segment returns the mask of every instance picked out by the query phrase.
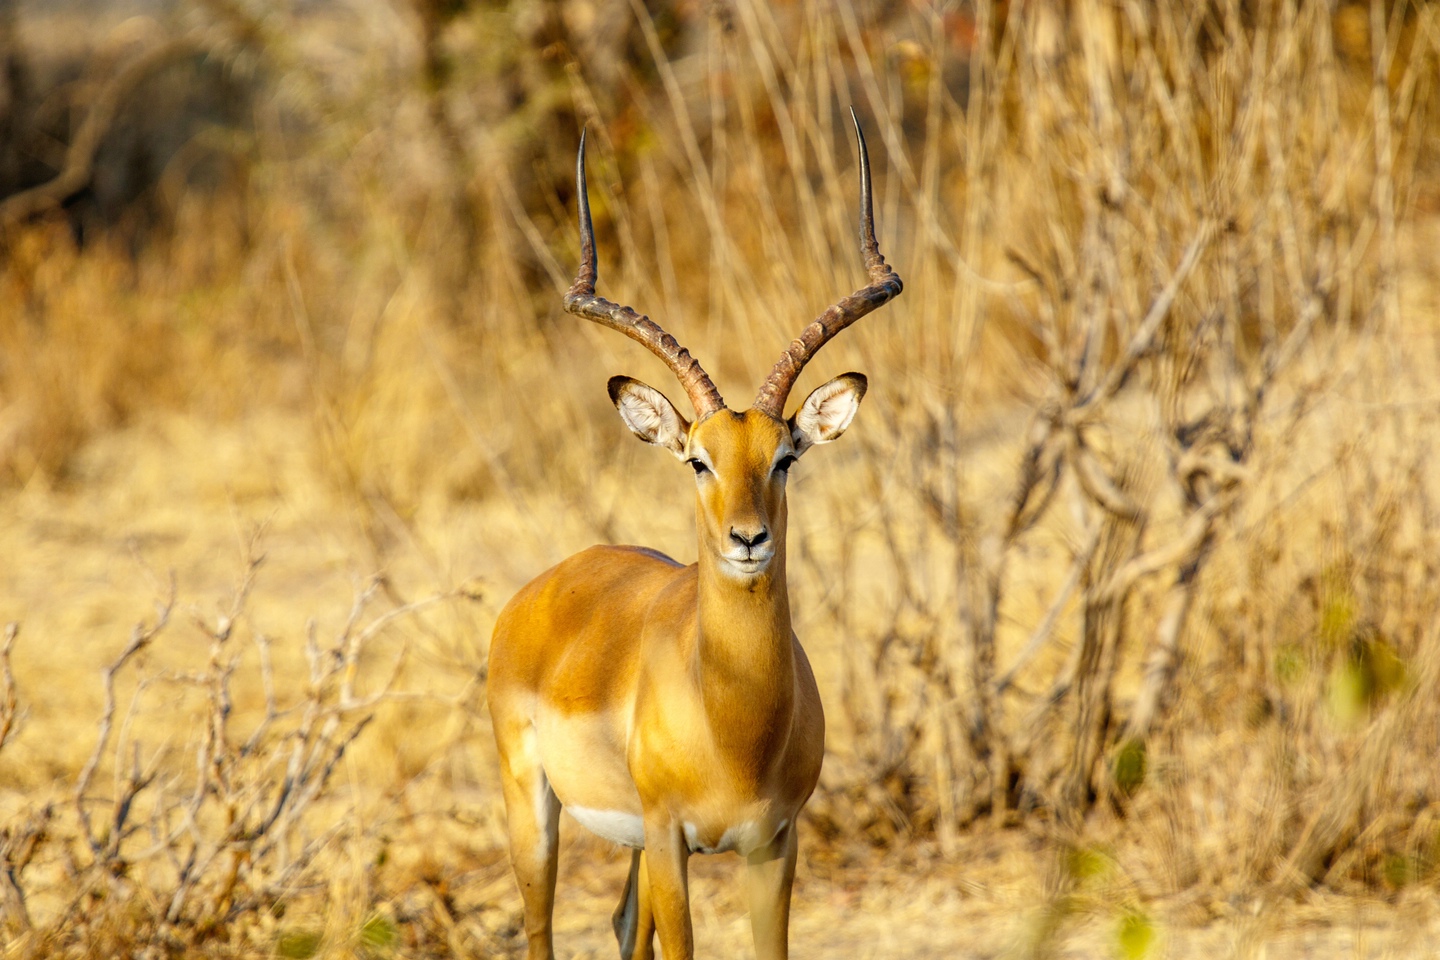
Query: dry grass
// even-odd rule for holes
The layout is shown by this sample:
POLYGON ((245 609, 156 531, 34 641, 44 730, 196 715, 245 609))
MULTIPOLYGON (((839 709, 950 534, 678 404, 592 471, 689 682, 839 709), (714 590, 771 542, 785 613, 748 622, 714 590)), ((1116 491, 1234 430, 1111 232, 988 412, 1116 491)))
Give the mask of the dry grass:
MULTIPOLYGON (((827 348, 808 381, 862 368, 874 386, 849 437, 806 460, 792 483, 796 627, 819 669, 833 748, 808 823, 792 938, 797 955, 1411 955, 1433 939, 1440 868, 1437 525, 1430 460, 1436 417, 1440 147, 1433 103, 1440 24, 1430 6, 1288 3, 1001 5, 890 9, 739 3, 714 6, 355 4, 259 7, 213 0, 97 37, 21 22, 36 57, 65 58, 99 43, 119 68, 152 37, 181 33, 249 84, 250 121, 197 136, 147 195, 154 221, 88 229, 82 247, 60 214, 7 227, 0 285, 0 622, 20 622, 1 689, 0 799, 0 951, 9 956, 141 952, 199 955, 510 955, 522 948, 483 704, 482 663, 494 611, 536 571, 597 540, 644 543, 689 560, 695 550, 684 478, 618 429, 601 384, 622 371, 669 389, 663 367, 627 341, 564 317, 557 298, 575 261, 571 169, 576 128, 589 124, 603 292, 651 312, 703 359, 733 403, 743 403, 789 336, 860 277, 853 241, 854 166, 842 110, 854 102, 871 132, 882 247, 907 284, 904 297, 827 348), (246 812, 274 807, 280 756, 297 742, 317 745, 316 794, 260 832, 246 812), (102 672, 170 588, 169 624, 116 672, 110 730, 102 672), (196 157, 220 155, 226 178, 191 176, 196 157)), ((615 852, 567 828, 558 924, 565 951, 609 954, 608 916, 622 876, 615 852)), ((749 949, 729 857, 696 866, 697 944, 710 956, 749 949)), ((188 83, 185 64, 147 82, 188 83)))

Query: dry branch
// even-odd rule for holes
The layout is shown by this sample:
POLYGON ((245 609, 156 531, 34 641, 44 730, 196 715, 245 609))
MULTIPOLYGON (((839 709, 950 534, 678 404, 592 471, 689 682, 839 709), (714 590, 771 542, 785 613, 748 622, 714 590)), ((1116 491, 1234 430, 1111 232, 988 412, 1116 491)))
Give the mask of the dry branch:
POLYGON ((1050 638, 1065 608, 1088 567, 1100 541, 1101 525, 1097 523, 1092 525, 1081 548, 1076 554, 1067 574, 1045 614, 1010 666, 995 683, 996 695, 1002 695, 1014 680, 1016 675, 1030 662, 1050 638))
POLYGON ((163 42, 133 57, 102 84, 87 108, 85 116, 66 151, 63 167, 55 177, 44 183, 12 195, 0 202, 0 231, 58 206, 87 187, 94 176, 96 156, 119 111, 140 86, 151 77, 173 63, 204 51, 195 41, 186 37, 163 42))
POLYGON ((95 747, 81 770, 73 792, 73 801, 85 840, 97 861, 107 861, 117 853, 127 827, 128 814, 134 798, 149 783, 141 782, 132 765, 132 774, 111 803, 112 816, 105 830, 97 831, 92 823, 89 807, 93 801, 86 796, 102 758, 110 744, 116 708, 115 689, 116 677, 126 664, 158 637, 168 624, 175 600, 175 582, 172 574, 169 597, 158 606, 156 619, 150 626, 140 623, 133 628, 129 642, 118 657, 103 671, 102 678, 105 697, 95 747))
POLYGON ((0 644, 0 751, 14 734, 19 714, 18 697, 11 662, 11 652, 19 631, 19 623, 11 622, 5 626, 3 644, 0 644))

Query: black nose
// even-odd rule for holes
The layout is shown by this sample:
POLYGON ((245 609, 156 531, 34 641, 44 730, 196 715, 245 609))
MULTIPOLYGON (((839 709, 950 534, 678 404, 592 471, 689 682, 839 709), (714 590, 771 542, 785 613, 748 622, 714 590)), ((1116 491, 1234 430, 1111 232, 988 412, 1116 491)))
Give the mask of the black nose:
POLYGON ((732 527, 730 531, 730 538, 739 544, 751 549, 769 540, 769 531, 763 528, 752 534, 742 532, 732 527))

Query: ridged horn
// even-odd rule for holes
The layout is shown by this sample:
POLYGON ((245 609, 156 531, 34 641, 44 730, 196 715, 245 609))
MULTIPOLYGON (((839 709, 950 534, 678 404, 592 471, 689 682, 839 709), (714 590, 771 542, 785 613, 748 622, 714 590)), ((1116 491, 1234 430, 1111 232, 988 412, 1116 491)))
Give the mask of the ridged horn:
POLYGON ((830 340, 848 326, 900 295, 903 288, 901 279, 886 262, 881 254, 875 234, 871 190, 871 178, 867 147, 859 121, 852 106, 850 111, 855 128, 859 152, 860 192, 860 229, 861 251, 871 283, 829 307, 807 326, 782 354, 758 393, 754 407, 777 418, 783 418, 783 410, 789 394, 805 365, 830 340))
POLYGON ((577 187, 581 249, 581 261, 575 281, 564 296, 565 311, 619 331, 642 344, 668 365, 689 396, 698 420, 725 407, 724 401, 708 375, 697 360, 659 325, 630 307, 617 304, 596 295, 595 289, 598 273, 585 167, 585 135, 582 131, 577 161, 577 187))

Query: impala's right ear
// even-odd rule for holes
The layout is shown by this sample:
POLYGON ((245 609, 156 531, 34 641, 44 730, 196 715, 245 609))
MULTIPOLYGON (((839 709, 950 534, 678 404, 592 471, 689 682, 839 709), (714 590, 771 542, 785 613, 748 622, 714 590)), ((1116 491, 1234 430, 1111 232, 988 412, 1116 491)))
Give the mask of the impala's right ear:
POLYGON ((627 376, 614 376, 608 382, 608 392, 626 426, 639 438, 669 451, 678 458, 684 459, 690 424, 659 390, 627 376))

